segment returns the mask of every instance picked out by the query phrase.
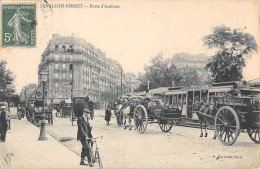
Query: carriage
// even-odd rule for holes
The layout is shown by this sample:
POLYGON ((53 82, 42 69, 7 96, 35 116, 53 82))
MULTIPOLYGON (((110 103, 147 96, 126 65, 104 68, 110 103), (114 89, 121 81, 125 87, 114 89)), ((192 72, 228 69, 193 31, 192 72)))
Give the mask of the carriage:
MULTIPOLYGON (((181 109, 164 105, 164 104, 160 98, 154 97, 132 96, 133 97, 128 97, 130 109, 131 114, 132 113, 134 121, 135 129, 141 134, 145 132, 147 128, 147 124, 155 123, 159 124, 160 129, 164 132, 169 132, 172 128, 173 124, 179 120, 181 115, 181 109)), ((120 121, 121 116, 118 112, 117 117, 117 121, 120 121)))
POLYGON ((148 124, 155 123, 159 124, 160 129, 164 132, 168 132, 171 130, 174 123, 180 120, 181 114, 181 109, 176 107, 172 107, 164 105, 164 104, 160 98, 153 97, 151 98, 146 97, 143 99, 141 99, 134 110, 134 116, 133 114, 134 120, 134 124, 136 128, 139 133, 143 133, 146 131, 147 125, 148 124))
POLYGON ((249 89, 243 88, 245 89, 241 89, 241 92, 250 93, 250 95, 239 97, 230 95, 222 97, 214 97, 214 104, 218 109, 217 113, 215 117, 215 128, 217 136, 221 143, 225 145, 232 145, 237 139, 240 133, 240 129, 246 129, 251 140, 259 144, 259 140, 260 136, 259 137, 260 119, 260 109, 259 105, 260 95, 260 90, 249 89))
POLYGON ((60 117, 63 118, 69 117, 71 114, 72 108, 72 104, 70 103, 66 103, 65 99, 64 101, 63 99, 60 103, 60 107, 61 111, 60 117))
POLYGON ((214 106, 216 109, 216 114, 214 113, 210 115, 202 112, 198 112, 203 116, 206 116, 214 120, 215 132, 216 135, 222 144, 229 146, 235 143, 240 133, 240 130, 246 130, 251 140, 259 144, 259 140, 260 138, 259 133, 260 123, 260 107, 259 103, 260 97, 260 90, 253 88, 246 87, 240 89, 242 96, 236 96, 226 92, 226 95, 220 96, 214 96, 213 99, 214 106))
POLYGON ((40 125, 40 120, 43 120, 45 117, 45 120, 48 120, 48 123, 52 125, 53 125, 53 121, 52 108, 47 106, 44 107, 45 111, 44 113, 43 106, 43 101, 41 100, 34 100, 33 102, 34 104, 29 106, 29 112, 27 112, 27 119, 31 122, 36 125, 40 125))

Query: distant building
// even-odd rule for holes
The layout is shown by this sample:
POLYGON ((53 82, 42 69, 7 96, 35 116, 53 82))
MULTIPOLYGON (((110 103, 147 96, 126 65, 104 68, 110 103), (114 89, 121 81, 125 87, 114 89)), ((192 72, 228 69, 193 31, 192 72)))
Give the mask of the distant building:
POLYGON ((122 86, 123 90, 123 94, 126 93, 130 93, 134 92, 134 90, 138 88, 140 84, 141 83, 137 80, 137 76, 135 74, 131 73, 124 73, 123 76, 123 81, 122 79, 123 83, 122 81, 123 85, 122 83, 123 88, 122 86))
POLYGON ((184 73, 191 71, 195 71, 206 81, 208 80, 210 75, 206 69, 204 69, 207 63, 209 62, 210 58, 210 57, 204 54, 190 55, 192 54, 184 53, 176 53, 178 54, 174 54, 171 60, 171 63, 175 65, 177 69, 184 73))
POLYGON ((57 34, 53 34, 53 35, 41 57, 41 62, 38 68, 39 85, 40 83, 40 73, 44 70, 48 71, 47 96, 47 103, 52 100, 57 101, 61 101, 62 99, 69 100, 71 97, 71 86, 73 82, 73 97, 81 97, 88 95, 92 101, 96 102, 96 104, 102 104, 99 106, 104 108, 105 102, 113 102, 116 97, 118 86, 121 86, 122 66, 118 62, 108 58, 106 56, 100 49, 96 49, 92 44, 88 43, 83 39, 72 36, 61 36, 57 34))
POLYGON ((30 84, 28 85, 23 87, 20 93, 20 102, 24 102, 27 103, 31 100, 34 100, 36 96, 35 94, 36 94, 35 92, 38 86, 37 84, 30 84))

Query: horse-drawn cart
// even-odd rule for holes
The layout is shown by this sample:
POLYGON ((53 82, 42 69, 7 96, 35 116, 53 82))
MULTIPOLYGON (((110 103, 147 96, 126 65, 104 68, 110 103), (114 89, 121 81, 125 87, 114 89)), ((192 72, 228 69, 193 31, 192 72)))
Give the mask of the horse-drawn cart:
POLYGON ((260 95, 260 89, 244 88, 240 89, 242 96, 235 96, 227 92, 226 95, 220 96, 213 96, 214 106, 206 105, 202 106, 197 113, 199 115, 214 120, 215 134, 218 138, 222 144, 229 146, 235 143, 240 133, 240 129, 246 129, 251 140, 259 144, 260 136, 259 137, 260 119, 260 109, 259 105, 260 95), (212 107, 211 111, 207 111, 212 107))
MULTIPOLYGON (((140 134, 145 132, 147 128, 147 124, 155 123, 159 124, 160 129, 164 132, 168 132, 171 130, 174 123, 180 120, 182 106, 179 107, 167 106, 163 103, 161 99, 154 97, 130 96, 126 98, 121 98, 121 100, 120 104, 123 104, 122 105, 118 107, 121 107, 116 113, 118 125, 121 126, 123 122, 122 118, 125 116, 131 117, 135 120, 134 121, 135 128, 140 134), (129 109, 128 115, 126 112, 128 105, 130 110, 129 109)), ((129 120, 130 122, 130 130, 131 128, 131 120, 129 120)))
POLYGON ((165 106, 161 99, 155 98, 143 98, 138 104, 134 110, 134 123, 136 128, 139 133, 144 133, 146 130, 148 122, 149 123, 155 123, 159 124, 160 129, 164 132, 169 132, 172 128, 173 124, 180 119, 181 115, 181 109, 176 107, 173 107, 165 106))
POLYGON ((215 128, 217 136, 221 143, 225 145, 232 145, 237 139, 240 133, 240 129, 246 129, 250 138, 256 143, 259 143, 260 114, 259 103, 259 94, 254 96, 248 96, 238 97, 232 96, 218 97, 214 96, 214 104, 218 110, 215 117, 215 128))

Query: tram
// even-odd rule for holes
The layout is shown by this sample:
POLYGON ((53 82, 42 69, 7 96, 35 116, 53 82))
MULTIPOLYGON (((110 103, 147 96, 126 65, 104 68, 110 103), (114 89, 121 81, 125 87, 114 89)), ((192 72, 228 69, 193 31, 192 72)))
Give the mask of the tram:
POLYGON ((181 120, 180 118, 181 125, 194 125, 198 124, 199 120, 199 119, 195 111, 193 111, 194 104, 203 101, 207 104, 214 104, 214 99, 213 101, 214 96, 222 96, 232 91, 236 85, 243 86, 241 82, 233 81, 231 82, 215 83, 208 85, 199 86, 181 87, 176 87, 168 88, 168 91, 166 91, 164 96, 165 104, 173 108, 179 108, 181 111, 181 120))

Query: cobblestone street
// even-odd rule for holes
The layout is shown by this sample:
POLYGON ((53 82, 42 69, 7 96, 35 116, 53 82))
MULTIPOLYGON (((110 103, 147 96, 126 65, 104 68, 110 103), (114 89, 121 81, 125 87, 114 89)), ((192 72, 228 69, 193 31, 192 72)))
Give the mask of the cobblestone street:
MULTIPOLYGON (((210 168, 233 168, 242 167, 259 168, 259 160, 260 146, 251 141, 247 134, 242 132, 233 146, 224 146, 217 140, 213 140, 213 130, 209 130, 209 136, 207 137, 200 138, 200 129, 177 126, 173 126, 172 130, 168 133, 162 132, 157 124, 148 125, 145 134, 140 134, 133 130, 131 131, 122 127, 117 126, 114 116, 111 121, 111 125, 107 126, 104 119, 104 111, 96 111, 95 114, 94 120, 90 121, 93 127, 92 135, 95 137, 103 135, 103 140, 98 140, 98 143, 103 164, 105 168, 120 168, 124 167, 133 168, 210 168)), ((75 120, 73 127, 69 118, 61 118, 55 117, 53 126, 47 126, 47 132, 57 140, 72 151, 79 155, 81 151, 81 144, 76 140, 77 126, 75 120)))

